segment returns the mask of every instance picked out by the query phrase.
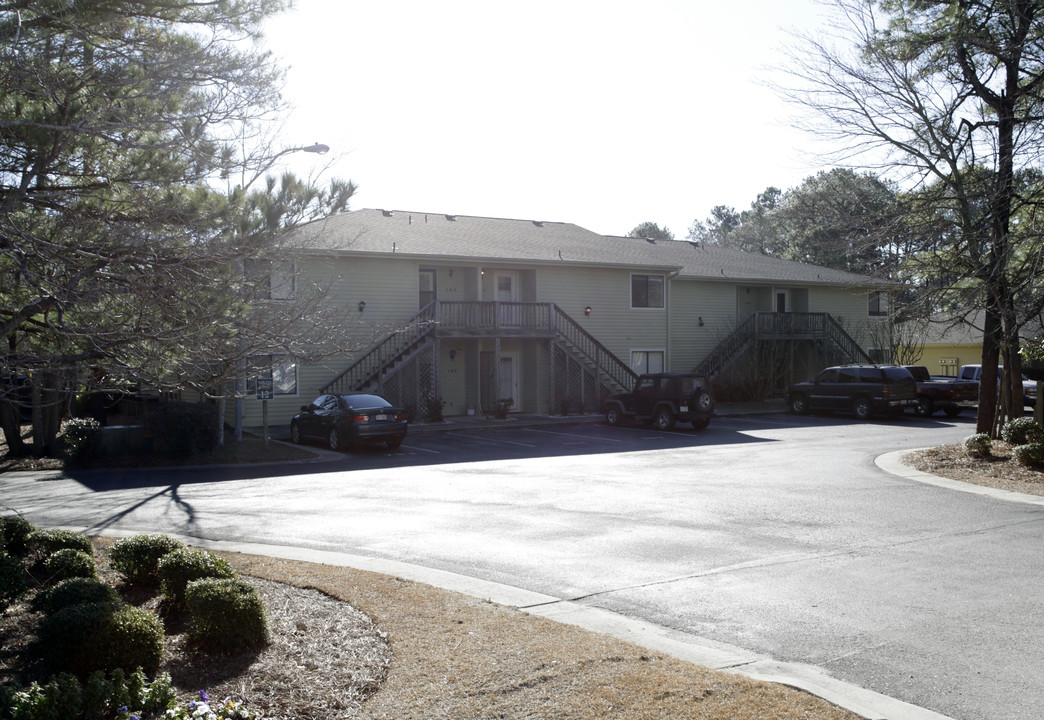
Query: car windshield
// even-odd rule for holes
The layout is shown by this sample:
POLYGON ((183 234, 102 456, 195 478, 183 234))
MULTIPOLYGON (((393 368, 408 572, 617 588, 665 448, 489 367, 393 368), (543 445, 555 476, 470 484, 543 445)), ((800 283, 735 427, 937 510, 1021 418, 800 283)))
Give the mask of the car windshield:
POLYGON ((373 408, 382 408, 391 407, 391 404, 380 396, 367 394, 358 394, 354 395, 345 395, 341 396, 341 400, 345 407, 350 409, 373 408))
POLYGON ((913 377, 910 371, 902 367, 888 367, 883 369, 888 380, 895 381, 911 380, 913 377))

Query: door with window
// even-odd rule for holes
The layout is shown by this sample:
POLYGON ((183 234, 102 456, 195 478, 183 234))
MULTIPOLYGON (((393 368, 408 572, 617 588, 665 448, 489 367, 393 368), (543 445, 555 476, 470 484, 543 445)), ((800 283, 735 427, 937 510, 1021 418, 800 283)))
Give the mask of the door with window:
POLYGON ((501 327, 517 327, 521 325, 521 308, 517 305, 519 298, 519 273, 514 271, 496 271, 494 275, 494 297, 498 304, 498 322, 501 327))
POLYGON ((421 268, 419 272, 419 302, 418 309, 422 309, 436 299, 436 273, 435 269, 429 268, 421 268))
POLYGON ((508 399, 512 401, 506 410, 517 411, 520 406, 519 352, 508 351, 510 352, 502 352, 499 362, 499 376, 498 401, 508 399))

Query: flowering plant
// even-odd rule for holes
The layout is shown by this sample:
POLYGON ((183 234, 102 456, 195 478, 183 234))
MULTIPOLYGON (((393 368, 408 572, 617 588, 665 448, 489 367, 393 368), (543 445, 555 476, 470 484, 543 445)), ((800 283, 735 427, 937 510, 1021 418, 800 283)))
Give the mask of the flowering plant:
MULTIPOLYGON (((215 704, 204 690, 199 690, 199 700, 194 700, 185 705, 177 704, 167 709, 162 717, 166 720, 255 720, 259 717, 254 713, 247 710, 229 698, 215 704)), ((116 720, 142 720, 140 715, 129 712, 127 707, 121 707, 116 720)))

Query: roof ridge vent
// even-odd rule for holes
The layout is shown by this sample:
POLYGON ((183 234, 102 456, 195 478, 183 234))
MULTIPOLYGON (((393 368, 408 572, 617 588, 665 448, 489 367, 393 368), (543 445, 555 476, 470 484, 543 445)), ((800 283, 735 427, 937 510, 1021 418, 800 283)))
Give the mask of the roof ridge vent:
POLYGON ((456 221, 457 217, 453 215, 446 214, 445 216, 447 221, 456 221))
POLYGON ((543 221, 538 221, 534 220, 533 219, 532 224, 537 227, 544 227, 544 225, 543 221))
POLYGON ((381 209, 380 211, 384 217, 392 217, 393 213, 390 211, 386 211, 388 210, 381 209))

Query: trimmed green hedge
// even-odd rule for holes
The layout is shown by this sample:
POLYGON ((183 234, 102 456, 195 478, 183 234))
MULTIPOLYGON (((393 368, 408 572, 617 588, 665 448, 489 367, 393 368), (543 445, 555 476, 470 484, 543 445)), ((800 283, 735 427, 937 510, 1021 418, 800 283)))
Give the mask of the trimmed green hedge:
POLYGON ((56 584, 37 593, 33 599, 30 605, 33 610, 49 615, 53 614, 65 607, 73 605, 114 603, 119 601, 119 596, 111 586, 95 578, 85 577, 73 577, 61 581, 56 584))
POLYGON ((145 417, 146 432, 151 437, 154 450, 163 456, 180 458, 210 451, 217 447, 218 439, 218 412, 216 404, 205 403, 168 402, 155 406, 145 417))
POLYGON ((92 578, 97 576, 97 566, 92 556, 78 549, 63 548, 56 551, 45 559, 43 566, 48 574, 48 583, 56 583, 69 578, 92 578))
POLYGON ((156 586, 160 581, 158 567, 160 559, 172 551, 185 548, 184 544, 178 540, 166 535, 138 535, 119 540, 113 544, 109 556, 110 562, 114 570, 124 577, 129 584, 156 586))
POLYGON ((252 585, 238 578, 205 578, 190 582, 186 589, 186 607, 190 616, 189 635, 201 649, 222 653, 230 653, 241 650, 260 647, 268 643, 268 631, 264 607, 260 596, 252 585))
POLYGON ((29 534, 27 541, 30 549, 38 551, 46 555, 51 555, 59 550, 68 548, 81 551, 93 557, 93 544, 91 538, 82 533, 61 529, 50 529, 46 530, 36 530, 29 534))
POLYGON ((149 675, 155 673, 161 661, 165 645, 164 627, 159 617, 151 611, 121 603, 72 604, 45 618, 39 627, 39 640, 47 665, 55 672, 67 671, 83 677, 95 671, 130 667, 141 668, 149 675))
POLYGON ((206 551, 194 551, 183 548, 172 551, 160 559, 158 565, 158 572, 161 582, 161 590, 174 607, 179 609, 183 607, 187 585, 192 581, 204 578, 235 578, 235 572, 227 561, 206 551))

